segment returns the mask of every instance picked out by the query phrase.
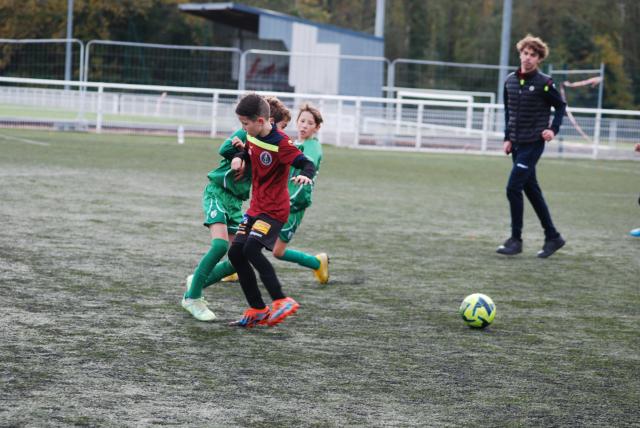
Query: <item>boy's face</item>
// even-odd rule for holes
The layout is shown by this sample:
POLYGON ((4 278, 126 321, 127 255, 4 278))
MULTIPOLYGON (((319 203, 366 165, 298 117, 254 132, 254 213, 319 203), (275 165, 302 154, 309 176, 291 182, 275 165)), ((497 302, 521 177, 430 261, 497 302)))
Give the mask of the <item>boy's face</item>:
POLYGON ((254 137, 258 136, 264 128, 265 119, 259 116, 255 121, 246 116, 238 115, 238 118, 241 124, 243 129, 250 135, 254 137))
POLYGON ((315 134, 318 130, 319 126, 316 122, 314 116, 308 111, 303 111, 299 116, 296 124, 300 140, 305 140, 309 138, 315 134))
POLYGON ((528 73, 537 69, 541 61, 538 53, 529 47, 524 47, 520 52, 520 56, 521 66, 520 68, 523 73, 528 73))
POLYGON ((276 126, 279 130, 284 131, 287 126, 288 126, 289 122, 289 120, 284 120, 279 122, 278 123, 277 121, 276 126))

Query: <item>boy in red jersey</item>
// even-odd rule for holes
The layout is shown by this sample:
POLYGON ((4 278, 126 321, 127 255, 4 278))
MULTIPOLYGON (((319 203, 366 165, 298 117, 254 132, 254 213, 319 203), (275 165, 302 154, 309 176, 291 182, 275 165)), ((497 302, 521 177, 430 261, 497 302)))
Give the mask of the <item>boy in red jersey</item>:
POLYGON ((291 141, 289 137, 269 122, 270 111, 268 103, 257 94, 248 94, 240 100, 235 111, 247 135, 246 150, 235 155, 230 167, 242 175, 246 162, 251 164, 252 184, 250 204, 228 253, 229 260, 237 271, 242 289, 250 306, 243 314, 242 318, 230 325, 249 328, 259 324, 276 325, 298 310, 299 304, 293 299, 284 295, 281 285, 271 264, 262 252, 262 247, 272 251, 282 227, 288 218, 290 207, 288 190, 289 170, 291 165, 301 170, 300 175, 290 179, 299 185, 310 184, 315 173, 315 167, 291 141), (253 268, 257 270, 273 301, 271 310, 262 299, 253 268))

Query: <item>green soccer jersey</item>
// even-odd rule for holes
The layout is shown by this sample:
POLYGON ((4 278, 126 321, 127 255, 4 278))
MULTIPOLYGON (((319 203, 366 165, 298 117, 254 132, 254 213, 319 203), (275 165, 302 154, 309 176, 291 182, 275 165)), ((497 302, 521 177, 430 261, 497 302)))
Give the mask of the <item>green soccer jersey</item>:
POLYGON ((245 168, 245 175, 239 180, 235 180, 235 171, 231 170, 231 161, 233 157, 238 151, 232 144, 232 138, 237 137, 245 143, 247 134, 244 130, 240 129, 233 134, 220 146, 219 153, 223 158, 217 168, 209 172, 208 177, 211 183, 224 189, 242 200, 246 200, 249 198, 251 183, 251 171, 249 167, 245 168))
MULTIPOLYGON (((323 156, 322 147, 317 138, 313 137, 301 142, 297 141, 293 144, 314 164, 316 171, 312 184, 308 185, 297 185, 290 180, 288 187, 290 198, 290 208, 291 212, 295 212, 303 210, 309 207, 312 203, 312 195, 313 189, 323 156)), ((300 175, 301 170, 291 167, 289 177, 290 178, 300 175)))

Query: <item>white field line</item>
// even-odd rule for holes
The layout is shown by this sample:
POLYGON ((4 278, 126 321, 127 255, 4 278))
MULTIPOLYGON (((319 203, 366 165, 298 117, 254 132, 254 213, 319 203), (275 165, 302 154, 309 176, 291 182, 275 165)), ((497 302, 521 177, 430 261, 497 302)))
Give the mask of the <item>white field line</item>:
POLYGON ((28 139, 0 134, 0 138, 7 139, 5 140, 10 140, 22 142, 28 144, 43 146, 49 146, 50 144, 46 142, 37 141, 28 139))

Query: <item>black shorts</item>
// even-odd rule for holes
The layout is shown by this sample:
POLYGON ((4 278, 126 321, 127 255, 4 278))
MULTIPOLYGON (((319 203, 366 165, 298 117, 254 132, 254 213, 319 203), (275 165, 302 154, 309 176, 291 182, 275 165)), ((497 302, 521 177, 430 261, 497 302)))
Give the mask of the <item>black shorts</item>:
POLYGON ((259 214, 258 216, 254 217, 245 214, 242 221, 239 226, 234 239, 233 243, 243 244, 249 239, 255 239, 261 243, 266 248, 270 251, 272 251, 283 225, 283 223, 276 220, 265 214, 259 214))

